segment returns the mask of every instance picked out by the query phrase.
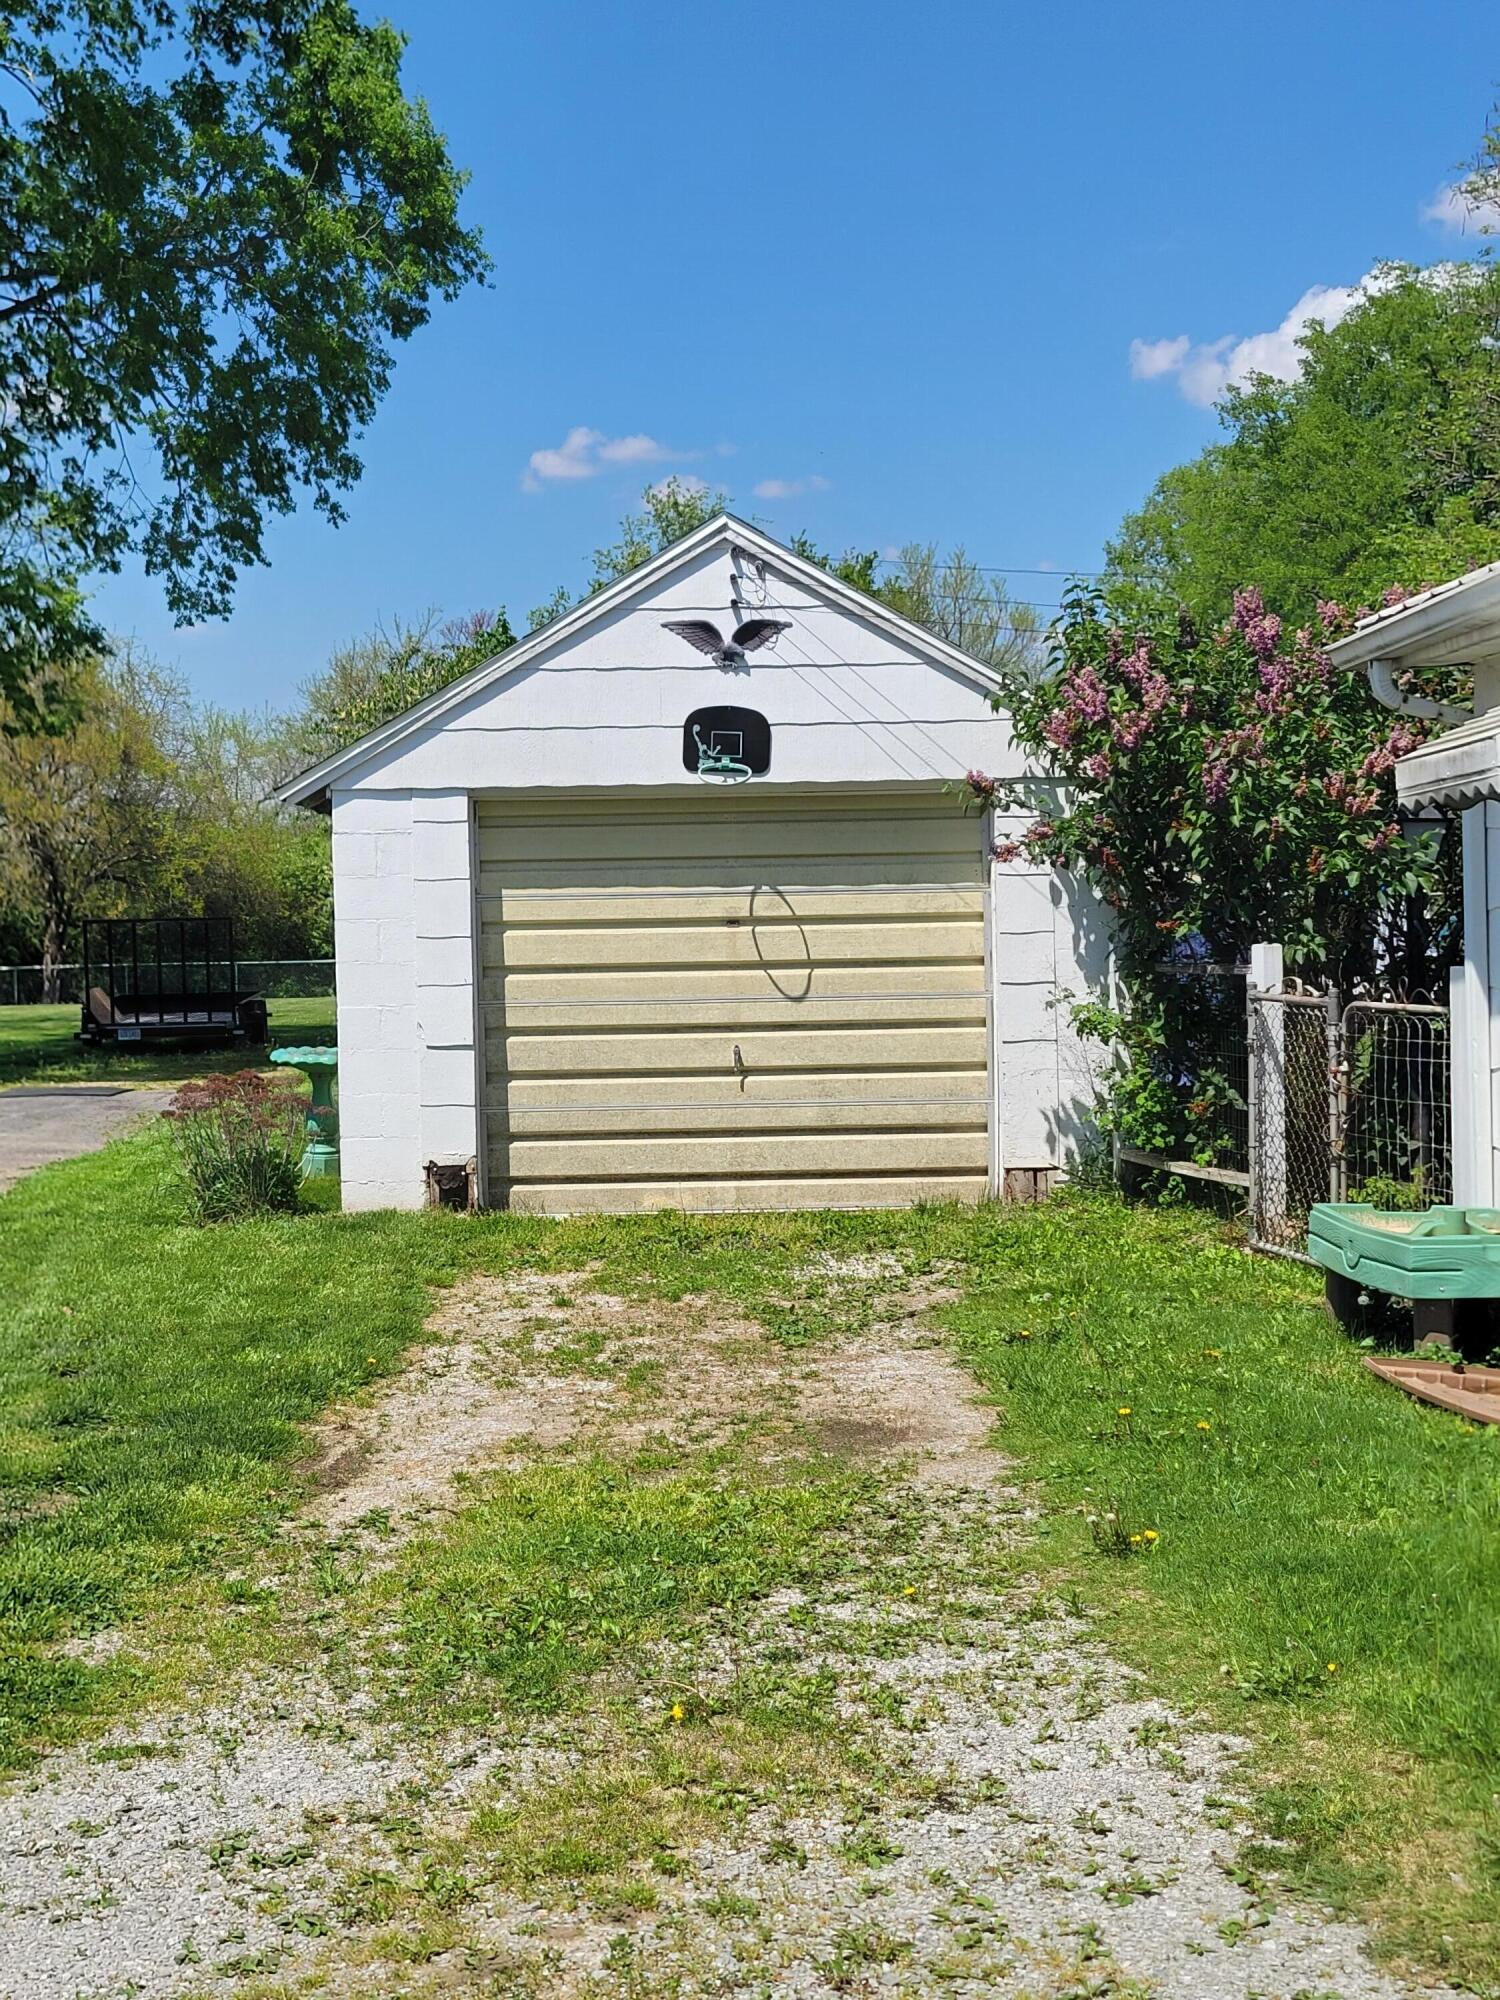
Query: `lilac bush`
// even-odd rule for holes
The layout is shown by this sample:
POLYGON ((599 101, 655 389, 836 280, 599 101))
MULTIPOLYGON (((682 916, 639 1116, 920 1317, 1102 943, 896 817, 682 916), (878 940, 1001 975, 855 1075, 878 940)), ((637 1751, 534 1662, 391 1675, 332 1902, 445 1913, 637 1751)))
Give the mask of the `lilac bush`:
POLYGON ((1236 592, 1232 616, 1217 630, 1202 634, 1185 613, 1158 607, 1126 618, 1096 592, 1069 590, 1050 674, 1006 689, 1015 735, 1048 778, 1009 788, 972 772, 975 798, 1036 813, 1029 827, 996 850, 1002 862, 1025 854, 1086 876, 1112 913, 1117 957, 1132 999, 1128 1020, 1085 1007, 1082 1025, 1157 1058, 1135 1067, 1134 1141, 1158 1149, 1199 1142, 1191 1123, 1220 1109, 1226 1083, 1173 1044, 1166 997, 1182 986, 1157 974, 1159 961, 1186 958, 1242 963, 1259 939, 1283 942, 1289 972, 1359 990, 1427 997, 1438 992, 1459 944, 1453 874, 1457 842, 1407 834, 1398 818, 1393 773, 1396 760, 1422 740, 1425 724, 1391 713, 1375 700, 1363 670, 1335 667, 1326 642, 1350 621, 1338 605, 1323 604, 1316 624, 1289 631, 1253 588, 1236 592))

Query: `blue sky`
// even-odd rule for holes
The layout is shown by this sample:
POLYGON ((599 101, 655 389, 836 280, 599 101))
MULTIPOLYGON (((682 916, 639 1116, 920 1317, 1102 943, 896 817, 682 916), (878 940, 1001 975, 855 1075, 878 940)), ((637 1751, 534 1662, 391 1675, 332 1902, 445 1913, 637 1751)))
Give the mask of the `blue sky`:
MULTIPOLYGON (((178 631, 151 581, 130 570, 100 587, 100 613, 219 703, 284 706, 336 645, 380 620, 506 604, 516 625, 561 582, 573 587, 642 486, 673 471, 727 488, 737 510, 782 536, 804 528, 830 548, 962 542, 977 561, 1020 569, 1095 567, 1105 540, 1158 474, 1216 434, 1209 397, 1227 368, 1287 352, 1286 318, 1313 287, 1351 287, 1381 259, 1473 254, 1477 242, 1424 213, 1476 144, 1500 86, 1500 47, 1485 0, 1326 0, 1235 9, 1189 4, 864 4, 549 0, 525 10, 469 0, 386 0, 410 38, 407 73, 472 176, 467 205, 496 263, 493 286, 445 309, 399 355, 393 388, 363 446, 366 471, 336 532, 308 509, 272 528, 270 568, 245 576, 230 621, 178 631)), ((1055 600, 1050 577, 1015 575, 1016 595, 1055 600)))

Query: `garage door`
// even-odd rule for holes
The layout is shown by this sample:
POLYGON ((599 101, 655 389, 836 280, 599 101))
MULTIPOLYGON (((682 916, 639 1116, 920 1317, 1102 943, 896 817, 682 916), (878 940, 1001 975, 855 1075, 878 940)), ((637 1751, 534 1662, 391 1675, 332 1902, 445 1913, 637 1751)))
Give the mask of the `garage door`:
POLYGON ((983 871, 978 823, 950 802, 872 798, 856 806, 707 789, 690 802, 621 807, 480 805, 477 831, 485 1048, 487 1197, 491 1205, 544 1214, 674 1207, 696 1210, 903 1205, 919 1199, 978 1198, 987 1186, 988 1143, 983 871))

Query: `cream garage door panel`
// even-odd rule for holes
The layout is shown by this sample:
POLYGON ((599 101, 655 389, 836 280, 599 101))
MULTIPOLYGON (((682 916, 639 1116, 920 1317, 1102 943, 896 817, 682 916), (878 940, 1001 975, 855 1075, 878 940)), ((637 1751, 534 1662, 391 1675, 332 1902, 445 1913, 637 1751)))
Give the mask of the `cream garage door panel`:
POLYGON ((988 1160, 983 868, 977 825, 946 801, 788 801, 740 791, 706 792, 701 799, 616 809, 480 806, 478 833, 489 1200, 529 1212, 885 1205, 983 1194, 988 1160))

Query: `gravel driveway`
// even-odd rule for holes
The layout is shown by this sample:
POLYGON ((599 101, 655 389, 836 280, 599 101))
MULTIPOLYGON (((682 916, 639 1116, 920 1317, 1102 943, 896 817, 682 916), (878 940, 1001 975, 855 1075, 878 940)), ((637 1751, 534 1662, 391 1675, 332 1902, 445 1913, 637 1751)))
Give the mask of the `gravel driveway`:
MULTIPOLYGON (((267 1555, 259 1589, 281 1602, 283 1659, 204 1686, 185 1705, 128 1719, 104 1739, 47 1758, 0 1790, 0 2000, 260 2000, 316 1992, 335 2000, 1026 2000, 1415 2000, 1417 1988, 1373 1962, 1361 1928, 1283 1894, 1248 1861, 1236 1742, 1170 1712, 1100 1646, 1082 1609, 1043 1592, 1026 1564, 1034 1501, 988 1444, 992 1413, 923 1321, 935 1286, 892 1287, 880 1323, 822 1349, 781 1348, 703 1297, 667 1303, 593 1293, 587 1272, 479 1278, 448 1292, 406 1373, 320 1425, 317 1476, 330 1486, 267 1555), (887 1482, 847 1525, 848 1560, 811 1591, 788 1587, 647 1647, 573 1707, 422 1727, 400 1700, 403 1644, 377 1663, 348 1620, 363 1577, 388 1569, 406 1536, 465 1504, 462 1478, 531 1444, 554 1466, 601 1451, 720 1452, 751 1421, 767 1464, 799 1437, 881 1469, 887 1482), (727 1787, 727 1802, 690 1837, 653 1832, 610 1894, 587 1850, 613 1796, 646 1818, 661 1811, 663 1769, 684 1799, 727 1787), (783 1722, 822 1690, 804 1778, 785 1787, 725 1761, 741 1690, 783 1722), (507 1869, 528 1811, 554 1861, 521 1880, 507 1869), (299 1613, 298 1559, 318 1578, 299 1613), (661 1690, 686 1690, 666 1721, 661 1690)), ((146 1634, 113 1635, 123 1658, 146 1634)))
POLYGON ((38 1167, 98 1150, 131 1125, 164 1109, 174 1093, 164 1089, 138 1089, 106 1084, 58 1085, 27 1085, 0 1093, 0 1193, 38 1167))

